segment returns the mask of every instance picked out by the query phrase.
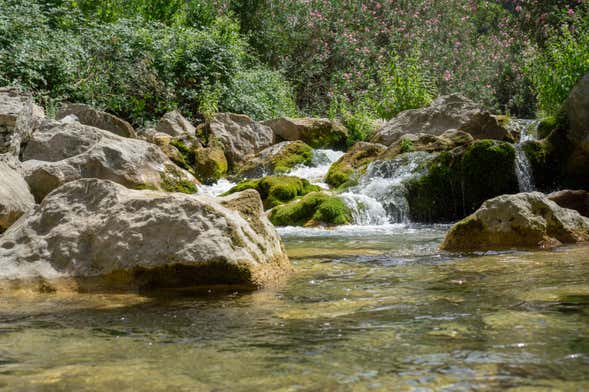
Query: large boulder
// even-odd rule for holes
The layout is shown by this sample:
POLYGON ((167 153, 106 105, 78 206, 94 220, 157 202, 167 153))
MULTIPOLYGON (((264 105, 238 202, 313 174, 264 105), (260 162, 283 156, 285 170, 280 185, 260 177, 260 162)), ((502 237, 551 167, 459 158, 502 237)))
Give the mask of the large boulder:
POLYGON ((0 233, 4 231, 16 221, 21 216, 33 208, 36 203, 31 193, 27 184, 22 175, 20 164, 17 159, 7 153, 0 156, 0 233))
POLYGON ((38 278, 46 280, 50 286, 52 278, 74 278, 83 290, 85 282, 98 280, 108 288, 110 284, 123 288, 153 288, 227 284, 250 288, 266 286, 275 282, 292 269, 279 236, 264 214, 260 199, 255 191, 248 191, 220 199, 176 193, 131 190, 113 182, 95 179, 85 179, 66 184, 52 193, 38 206, 9 229, 0 239, 0 278, 21 280, 38 278))
POLYGON ((403 135, 395 142, 388 147, 385 152, 380 155, 377 159, 384 160, 388 160, 393 159, 401 153, 417 151, 434 152, 439 152, 451 150, 457 147, 466 146, 474 142, 474 138, 467 132, 451 129, 438 136, 429 134, 407 134, 403 135))
POLYGON ((20 152, 21 144, 27 141, 44 117, 43 109, 35 104, 31 96, 24 94, 19 90, 15 88, 0 88, 0 154, 9 153, 17 157, 20 152))
POLYGON ((166 113, 160 120, 157 126, 156 131, 167 134, 171 136, 177 137, 186 135, 195 136, 196 129, 180 112, 175 110, 171 112, 166 113))
POLYGON ((380 156, 386 149, 385 145, 365 142, 358 142, 351 147, 341 158, 332 164, 326 176, 326 182, 332 187, 342 187, 355 185, 360 177, 365 171, 369 164, 380 156))
POLYGON ((583 217, 576 211, 560 207, 541 193, 537 192, 508 195, 503 195, 487 201, 473 214, 454 225, 448 233, 442 245, 442 249, 453 251, 497 250, 515 248, 550 248, 563 244, 589 241, 589 218, 583 217))
POLYGON ((586 74, 572 89, 565 105, 566 112, 568 117, 569 126, 568 137, 570 141, 584 151, 589 153, 589 74, 586 74))
POLYGON ((83 178, 97 178, 111 180, 131 188, 142 189, 155 189, 171 191, 195 192, 198 182, 192 175, 173 164, 156 145, 140 140, 121 137, 110 132, 75 122, 65 122, 47 121, 33 135, 23 151, 25 177, 37 201, 41 200, 52 190, 65 183, 83 178))
POLYGON ((507 127, 503 125, 501 120, 471 100, 459 94, 453 94, 440 97, 432 102, 429 107, 404 111, 388 122, 373 135, 372 142, 390 145, 398 140, 402 135, 410 133, 415 134, 425 133, 431 135, 440 135, 451 129, 455 129, 469 133, 476 139, 491 139, 513 141, 513 137, 507 127))
POLYGON ((589 192, 582 190, 560 190, 562 191, 555 192, 548 195, 548 198, 553 201, 561 207, 575 210, 585 217, 589 217, 589 192))
POLYGON ((208 122, 200 127, 197 132, 203 135, 204 139, 208 140, 213 137, 223 146, 225 155, 229 164, 231 170, 238 168, 240 164, 244 163, 250 159, 256 154, 273 144, 275 139, 271 128, 255 121, 245 115, 229 113, 218 113, 208 122))
POLYGON ((339 122, 323 118, 289 118, 285 117, 264 121, 263 123, 271 128, 278 138, 282 140, 291 141, 300 140, 314 148, 327 148, 343 150, 347 147, 349 133, 346 127, 339 122))
POLYGON ((274 174, 284 174, 297 167, 304 166, 310 166, 313 161, 313 149, 302 141, 287 141, 278 143, 263 150, 252 159, 240 166, 236 173, 236 177, 241 178, 254 178, 274 174))
POLYGON ((122 137, 132 138, 136 138, 136 133, 132 125, 126 121, 109 113, 97 110, 85 104, 73 104, 69 103, 62 106, 56 116, 56 119, 60 120, 71 115, 75 116, 80 123, 86 125, 94 127, 111 132, 122 137))

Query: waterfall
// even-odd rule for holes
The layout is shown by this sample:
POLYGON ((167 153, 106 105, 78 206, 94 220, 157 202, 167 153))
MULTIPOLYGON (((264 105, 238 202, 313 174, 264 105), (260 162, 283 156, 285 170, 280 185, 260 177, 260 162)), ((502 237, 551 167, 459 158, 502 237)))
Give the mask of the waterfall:
POLYGON ((528 141, 536 140, 536 134, 539 121, 535 120, 514 120, 516 119, 510 121, 515 129, 519 131, 520 137, 519 143, 514 146, 516 154, 516 175, 518 183, 519 192, 531 192, 535 190, 533 175, 530 162, 523 149, 523 144, 528 141))
POLYGON ((352 211, 352 215, 356 224, 404 223, 409 221, 409 206, 405 184, 407 180, 423 175, 425 164, 435 158, 438 155, 425 152, 414 152, 401 155, 392 160, 371 162, 365 174, 360 179, 358 185, 349 189, 342 197, 352 211))

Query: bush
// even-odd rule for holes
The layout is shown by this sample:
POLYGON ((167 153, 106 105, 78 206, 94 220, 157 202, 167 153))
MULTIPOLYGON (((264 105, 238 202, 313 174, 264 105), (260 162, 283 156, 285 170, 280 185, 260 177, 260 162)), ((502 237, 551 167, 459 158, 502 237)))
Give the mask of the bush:
POLYGON ((570 91, 574 86, 589 70, 589 18, 574 18, 574 25, 564 25, 560 31, 556 32, 547 40, 545 49, 527 65, 526 70, 531 80, 538 99, 538 107, 544 116, 557 116, 570 91))

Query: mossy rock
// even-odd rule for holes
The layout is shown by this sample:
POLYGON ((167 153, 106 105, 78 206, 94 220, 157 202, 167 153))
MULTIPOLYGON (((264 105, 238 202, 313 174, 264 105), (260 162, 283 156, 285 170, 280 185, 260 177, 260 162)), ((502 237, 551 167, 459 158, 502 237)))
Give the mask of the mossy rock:
POLYGON ((518 185, 515 170, 515 150, 511 144, 492 140, 480 140, 467 147, 461 147, 451 151, 442 153, 428 165, 427 174, 406 183, 411 219, 420 222, 447 222, 463 218, 478 209, 484 201, 499 195, 518 192, 518 185))
POLYGON ((178 168, 171 165, 166 167, 166 172, 161 174, 161 180, 160 185, 161 189, 167 192, 176 192, 189 194, 193 194, 199 192, 196 184, 188 179, 184 176, 182 174, 178 168))
POLYGON ((227 174, 228 168, 228 163, 221 145, 214 143, 210 147, 198 148, 194 151, 194 172, 197 178, 204 183, 210 184, 215 182, 227 174))
POLYGON ((359 177, 363 174, 370 163, 386 150, 385 145, 363 142, 357 142, 352 148, 330 167, 326 177, 326 181, 331 187, 338 188, 343 188, 355 185, 359 177))
POLYGON ((225 195, 243 191, 247 189, 254 189, 258 191, 262 199, 265 209, 269 209, 288 202, 312 192, 319 191, 319 187, 311 184, 308 180, 290 176, 269 176, 259 179, 247 180, 240 183, 228 191, 225 195))
POLYGON ((238 178, 254 178, 263 176, 268 174, 277 175, 284 174, 299 166, 311 166, 313 159, 313 149, 308 145, 301 141, 295 141, 293 142, 281 142, 265 149, 258 154, 255 158, 241 166, 235 175, 238 178))
POLYGON ((326 225, 328 226, 350 224, 352 220, 351 211, 340 197, 328 194, 324 192, 313 192, 300 199, 285 205, 279 206, 272 210, 269 217, 272 223, 277 226, 315 226, 326 225))
POLYGON ((280 139, 290 141, 300 140, 314 148, 329 148, 333 149, 344 150, 348 147, 350 134, 347 128, 339 122, 323 118, 286 118, 281 118, 264 121, 263 124, 269 126, 280 139))

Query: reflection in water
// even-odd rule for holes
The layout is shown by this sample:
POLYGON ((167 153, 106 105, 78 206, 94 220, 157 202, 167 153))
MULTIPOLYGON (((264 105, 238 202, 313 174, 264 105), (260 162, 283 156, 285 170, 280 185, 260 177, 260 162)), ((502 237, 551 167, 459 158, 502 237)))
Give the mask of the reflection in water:
POLYGON ((589 263, 587 246, 573 247, 551 252, 517 252, 455 257, 436 250, 446 228, 392 225, 387 229, 345 228, 320 234, 312 230, 283 229, 283 235, 297 273, 282 288, 247 294, 143 297, 132 295, 71 295, 59 294, 3 296, 0 306, 0 390, 15 391, 226 391, 305 391, 552 390, 589 390, 589 263))

